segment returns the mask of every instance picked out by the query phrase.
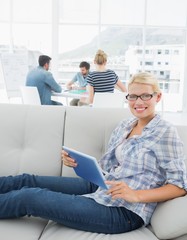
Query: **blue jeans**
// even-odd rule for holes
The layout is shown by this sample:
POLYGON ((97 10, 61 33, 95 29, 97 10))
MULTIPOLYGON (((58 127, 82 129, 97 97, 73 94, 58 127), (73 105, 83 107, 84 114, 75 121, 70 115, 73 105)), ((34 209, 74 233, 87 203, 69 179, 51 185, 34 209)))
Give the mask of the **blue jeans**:
POLYGON ((95 192, 97 188, 97 186, 80 178, 55 177, 49 176, 38 176, 26 174, 21 175, 4 177, 0 177, 0 219, 9 218, 17 218, 25 215, 39 217, 52 220, 56 222, 75 229, 93 232, 111 234, 121 233, 137 229, 143 225, 143 220, 136 214, 122 207, 109 207, 99 204, 93 199, 82 196, 84 194, 95 192))
POLYGON ((64 105, 62 103, 55 101, 52 100, 51 103, 51 105, 64 105))

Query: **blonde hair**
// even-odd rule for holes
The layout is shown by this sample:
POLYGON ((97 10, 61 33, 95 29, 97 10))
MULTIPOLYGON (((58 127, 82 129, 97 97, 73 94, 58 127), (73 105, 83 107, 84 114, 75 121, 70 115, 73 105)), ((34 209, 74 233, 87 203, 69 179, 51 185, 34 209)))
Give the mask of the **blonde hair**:
POLYGON ((128 83, 128 87, 132 84, 134 83, 147 84, 151 85, 153 87, 153 91, 159 93, 161 92, 157 78, 152 74, 147 72, 140 72, 142 73, 138 73, 132 76, 132 78, 130 79, 128 83))
POLYGON ((99 49, 96 54, 94 60, 95 63, 99 65, 101 65, 107 62, 107 55, 104 51, 99 49))

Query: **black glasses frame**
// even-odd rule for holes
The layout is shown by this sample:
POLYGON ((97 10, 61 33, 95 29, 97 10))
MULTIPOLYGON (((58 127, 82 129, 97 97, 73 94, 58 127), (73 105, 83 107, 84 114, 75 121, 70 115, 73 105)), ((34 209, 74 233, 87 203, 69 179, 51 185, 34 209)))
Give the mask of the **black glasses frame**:
POLYGON ((135 101, 139 98, 144 101, 147 101, 151 99, 156 93, 155 91, 154 93, 150 94, 146 93, 139 95, 134 94, 130 94, 126 95, 126 99, 129 101, 135 101), (135 99, 130 99, 130 96, 133 96, 134 98, 135 99), (144 98, 146 95, 146 99, 144 98))

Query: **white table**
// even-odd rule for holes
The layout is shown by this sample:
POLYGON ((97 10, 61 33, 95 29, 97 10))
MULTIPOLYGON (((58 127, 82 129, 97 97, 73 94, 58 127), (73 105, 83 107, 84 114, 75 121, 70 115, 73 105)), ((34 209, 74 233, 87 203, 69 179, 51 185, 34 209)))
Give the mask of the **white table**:
POLYGON ((68 106, 68 98, 83 99, 88 98, 88 92, 87 92, 83 90, 62 90, 62 92, 58 93, 52 91, 52 96, 61 97, 65 97, 66 99, 66 103, 68 106))

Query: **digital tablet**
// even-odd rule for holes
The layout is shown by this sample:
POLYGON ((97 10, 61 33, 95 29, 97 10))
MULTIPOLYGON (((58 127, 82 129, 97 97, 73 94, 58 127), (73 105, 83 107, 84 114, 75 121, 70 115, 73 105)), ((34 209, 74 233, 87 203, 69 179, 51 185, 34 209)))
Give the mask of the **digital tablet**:
POLYGON ((67 152, 70 157, 74 159, 77 163, 77 167, 75 167, 73 168, 76 174, 81 177, 105 189, 108 189, 108 187, 105 183, 105 179, 101 169, 97 161, 94 157, 64 146, 63 145, 63 149, 67 152))

